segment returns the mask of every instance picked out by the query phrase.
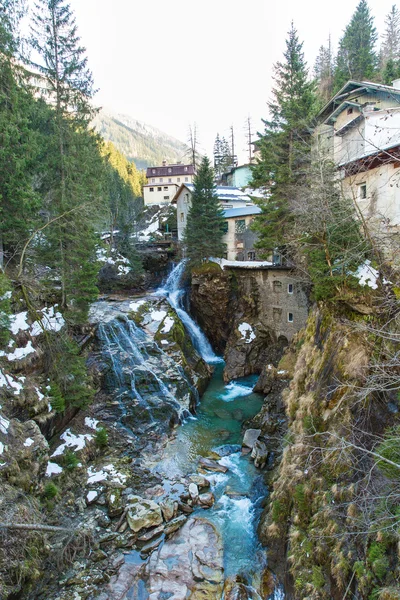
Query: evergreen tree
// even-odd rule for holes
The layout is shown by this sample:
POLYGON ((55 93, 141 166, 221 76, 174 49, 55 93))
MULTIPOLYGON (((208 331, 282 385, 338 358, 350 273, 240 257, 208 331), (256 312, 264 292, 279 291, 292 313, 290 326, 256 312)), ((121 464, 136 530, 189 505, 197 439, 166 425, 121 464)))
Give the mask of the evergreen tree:
POLYGON ((188 213, 187 223, 184 242, 186 247, 187 256, 193 266, 200 265, 204 258, 213 257, 222 257, 226 250, 226 246, 222 240, 224 234, 223 227, 224 223, 223 212, 215 192, 214 173, 208 158, 204 157, 202 161, 197 174, 194 179, 194 188, 192 196, 192 203, 188 213))
POLYGON ((226 172, 233 165, 232 158, 231 150, 227 141, 223 136, 221 139, 218 132, 214 144, 214 169, 217 181, 221 179, 222 174, 226 172))
POLYGON ((340 41, 336 62, 334 87, 336 92, 349 80, 362 81, 366 80, 373 81, 377 78, 377 70, 378 60, 375 48, 378 35, 366 0, 361 0, 358 5, 340 41))
POLYGON ((384 68, 388 60, 399 61, 400 59, 400 14, 395 4, 393 5, 390 12, 387 16, 385 22, 386 27, 381 48, 381 64, 384 68))
POLYGON ((257 143, 260 150, 260 157, 257 164, 252 167, 252 186, 265 189, 265 198, 259 202, 263 213, 255 219, 254 228, 259 234, 258 247, 266 250, 266 254, 275 247, 287 242, 291 220, 288 203, 293 187, 301 179, 304 162, 309 151, 310 120, 316 108, 316 98, 313 83, 308 81, 308 74, 301 43, 300 44, 293 22, 286 41, 285 61, 277 63, 274 68, 275 73, 274 78, 273 101, 268 103, 271 120, 264 120, 265 130, 257 143))
POLYGON ((85 308, 96 296, 95 238, 93 234, 95 216, 99 208, 98 202, 101 197, 101 177, 103 164, 99 151, 97 138, 88 127, 93 114, 90 102, 93 94, 93 83, 85 55, 85 49, 80 45, 75 20, 69 6, 65 0, 39 0, 37 4, 31 43, 41 58, 41 63, 36 65, 42 73, 54 108, 54 120, 52 128, 49 132, 47 154, 47 180, 42 182, 42 186, 47 185, 47 206, 49 222, 55 224, 47 229, 42 247, 52 259, 50 266, 55 266, 60 270, 62 290, 62 305, 71 311, 70 317, 76 320, 85 319, 85 308))
POLYGON ((324 103, 328 102, 332 95, 333 89, 333 75, 334 71, 333 66, 333 56, 331 46, 331 41, 329 36, 328 47, 321 46, 314 66, 314 73, 317 85, 319 95, 324 103))

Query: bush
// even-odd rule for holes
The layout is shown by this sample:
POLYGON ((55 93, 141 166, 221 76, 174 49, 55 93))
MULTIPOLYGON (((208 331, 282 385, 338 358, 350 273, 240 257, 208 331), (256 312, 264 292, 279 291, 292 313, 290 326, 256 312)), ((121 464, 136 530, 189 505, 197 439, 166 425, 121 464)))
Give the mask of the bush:
POLYGON ((96 430, 95 437, 95 441, 96 445, 100 448, 104 448, 108 443, 108 434, 105 428, 101 427, 96 430))
POLYGON ((65 468, 69 470, 73 470, 77 467, 79 462, 78 458, 75 453, 71 450, 67 450, 64 455, 64 458, 63 463, 65 468))
POLYGON ((52 499, 58 495, 59 491, 58 487, 52 482, 48 482, 50 483, 47 483, 44 489, 44 497, 47 499, 52 499))

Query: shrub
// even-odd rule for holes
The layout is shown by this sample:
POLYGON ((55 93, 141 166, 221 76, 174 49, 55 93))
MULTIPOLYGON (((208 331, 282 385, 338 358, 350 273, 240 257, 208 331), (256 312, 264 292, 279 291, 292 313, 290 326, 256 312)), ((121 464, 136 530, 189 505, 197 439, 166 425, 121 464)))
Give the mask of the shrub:
POLYGON ((96 430, 95 437, 95 441, 96 445, 100 448, 104 448, 108 443, 108 434, 105 428, 101 427, 96 430))
POLYGON ((47 499, 51 499, 57 496, 59 492, 58 487, 52 482, 48 482, 50 483, 47 483, 44 489, 44 497, 47 499))
POLYGON ((71 470, 75 469, 78 465, 79 461, 74 451, 70 450, 67 450, 64 455, 64 461, 63 459, 64 466, 66 469, 71 470))

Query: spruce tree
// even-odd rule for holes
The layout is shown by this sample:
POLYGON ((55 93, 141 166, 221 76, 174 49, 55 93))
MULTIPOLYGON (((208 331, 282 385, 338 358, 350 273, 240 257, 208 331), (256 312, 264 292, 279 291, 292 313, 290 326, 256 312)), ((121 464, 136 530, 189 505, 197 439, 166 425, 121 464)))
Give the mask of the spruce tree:
POLYGON ((314 66, 314 73, 317 85, 317 90, 322 102, 328 102, 332 95, 333 87, 333 76, 334 72, 333 65, 333 57, 330 37, 329 39, 328 46, 321 46, 314 66))
POLYGON ((194 179, 194 187, 191 206, 188 213, 187 224, 185 232, 184 242, 186 247, 186 253, 192 266, 200 265, 204 258, 213 257, 222 257, 226 250, 226 246, 222 240, 224 235, 223 228, 224 220, 223 211, 219 204, 215 189, 214 177, 214 173, 208 158, 204 157, 202 161, 197 174, 194 179))
POLYGON ((297 32, 292 23, 286 42, 283 62, 278 62, 274 68, 274 79, 273 100, 268 103, 270 119, 264 120, 265 130, 257 143, 260 150, 260 160, 252 167, 253 187, 265 189, 265 198, 259 203, 263 213, 255 219, 254 228, 259 234, 258 248, 265 250, 265 254, 269 255, 271 250, 287 242, 292 220, 288 204, 293 188, 302 177, 303 166, 309 152, 310 121, 316 107, 315 83, 308 81, 308 73, 301 44, 298 38, 297 32))
POLYGON ((380 56, 381 66, 381 75, 383 83, 387 85, 391 85, 392 81, 400 77, 400 14, 396 6, 393 4, 391 11, 387 16, 385 22, 386 27, 381 48, 380 56))
POLYGON ((42 184, 47 185, 47 208, 52 226, 47 229, 43 245, 53 262, 49 265, 59 268, 62 288, 62 306, 69 309, 71 318, 78 320, 85 320, 85 306, 96 297, 95 238, 93 234, 95 217, 99 209, 98 202, 101 195, 101 176, 103 163, 98 149, 98 140, 89 127, 89 123, 94 114, 90 102, 94 92, 92 76, 88 68, 84 49, 80 44, 74 17, 66 0, 39 0, 37 3, 31 42, 42 61, 36 65, 43 75, 54 111, 54 122, 48 138, 47 159, 47 180, 42 184))
POLYGON ((361 0, 356 9, 349 24, 346 28, 343 36, 340 40, 336 63, 334 87, 336 92, 349 80, 362 81, 367 80, 372 81, 376 80, 377 74, 378 58, 375 49, 378 35, 366 0, 361 0))

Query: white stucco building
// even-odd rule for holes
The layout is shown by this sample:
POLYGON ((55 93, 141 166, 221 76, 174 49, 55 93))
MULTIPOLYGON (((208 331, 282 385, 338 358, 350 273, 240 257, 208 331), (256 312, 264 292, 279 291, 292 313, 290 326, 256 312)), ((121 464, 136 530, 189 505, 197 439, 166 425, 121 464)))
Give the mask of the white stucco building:
POLYGON ((368 82, 349 81, 328 103, 319 113, 319 125, 315 132, 315 141, 319 151, 327 152, 339 169, 342 192, 355 206, 375 236, 386 248, 393 243, 392 234, 400 232, 400 80, 395 80, 392 87, 368 82))
POLYGON ((143 187, 143 195, 145 205, 164 204, 169 204, 172 200, 182 183, 192 183, 195 173, 194 165, 187 165, 179 163, 175 164, 167 164, 165 160, 162 166, 156 167, 149 167, 146 172, 147 183, 143 187))

